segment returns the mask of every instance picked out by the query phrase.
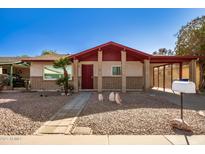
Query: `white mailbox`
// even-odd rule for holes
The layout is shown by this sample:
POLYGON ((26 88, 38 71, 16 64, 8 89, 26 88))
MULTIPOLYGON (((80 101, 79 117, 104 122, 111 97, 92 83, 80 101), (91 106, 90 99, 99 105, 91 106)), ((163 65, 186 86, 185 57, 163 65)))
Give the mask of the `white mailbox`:
POLYGON ((172 84, 172 90, 177 92, 184 93, 196 93, 196 87, 194 82, 188 81, 174 81, 172 84))
POLYGON ((188 81, 174 81, 172 84, 172 90, 178 92, 180 92, 181 100, 181 118, 183 121, 183 94, 186 93, 196 93, 196 87, 194 82, 188 81))

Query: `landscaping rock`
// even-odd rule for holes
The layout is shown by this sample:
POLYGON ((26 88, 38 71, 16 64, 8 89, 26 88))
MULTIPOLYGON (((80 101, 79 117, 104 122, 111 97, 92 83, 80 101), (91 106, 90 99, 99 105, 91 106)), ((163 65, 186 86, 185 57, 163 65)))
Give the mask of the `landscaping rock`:
POLYGON ((98 94, 98 100, 101 102, 103 102, 103 95, 102 94, 98 94))
POLYGON ((72 94, 68 93, 67 94, 67 95, 65 93, 61 93, 61 96, 69 96, 72 94))
POLYGON ((187 131, 192 131, 191 127, 188 123, 181 119, 175 119, 171 120, 171 125, 174 129, 175 128, 187 131))
POLYGON ((122 101, 118 92, 117 94, 116 92, 115 97, 115 102, 120 105, 122 101))
POLYGON ((109 95, 109 101, 114 102, 115 100, 115 96, 114 92, 111 92, 109 95))
POLYGON ((198 114, 201 116, 205 117, 205 113, 202 111, 198 111, 198 114))
MULTIPOLYGON (((104 101, 100 103, 98 101, 98 93, 93 92, 86 106, 76 121, 75 124, 76 127, 88 127, 93 130, 93 134, 98 135, 163 135, 175 135, 187 133, 188 134, 200 135, 205 134, 205 118, 199 115, 195 110, 188 108, 184 108, 184 119, 187 123, 191 125, 192 132, 187 132, 178 130, 171 127, 170 120, 174 119, 179 116, 180 112, 180 106, 173 103, 164 98, 159 96, 153 97, 148 95, 153 93, 134 92, 120 93, 120 95, 123 101, 121 105, 117 105, 114 103, 110 103, 109 99, 104 99, 104 101)), ((104 98, 108 98, 110 93, 111 92, 103 92, 104 98)))
POLYGON ((58 111, 59 107, 60 108, 76 96, 76 94, 73 95, 69 97, 65 96, 59 96, 59 93, 54 92, 50 92, 46 93, 49 97, 40 97, 38 96, 42 93, 37 92, 29 93, 14 92, 10 93, 1 93, 0 104, 0 135, 30 135, 34 133, 41 125, 41 124, 50 119, 51 116, 58 111))

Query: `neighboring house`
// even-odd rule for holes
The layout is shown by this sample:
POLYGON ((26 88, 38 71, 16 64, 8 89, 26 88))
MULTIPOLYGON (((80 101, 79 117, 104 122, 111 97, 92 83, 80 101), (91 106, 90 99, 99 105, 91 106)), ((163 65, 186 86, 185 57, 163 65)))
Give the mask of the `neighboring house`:
MULTIPOLYGON (((71 77, 70 81, 74 86, 75 92, 83 90, 104 91, 123 91, 121 92, 132 91, 147 90, 152 87, 155 81, 153 75, 155 67, 161 66, 165 68, 165 64, 179 64, 179 78, 182 78, 182 63, 190 63, 190 75, 189 79, 195 82, 196 78, 196 61, 197 57, 189 56, 154 56, 138 50, 113 42, 109 42, 73 55, 69 55, 69 57, 73 62, 71 66, 69 66, 68 70, 71 77)), ((31 63, 30 70, 30 74, 31 88, 37 90, 43 89, 48 90, 56 90, 60 88, 55 84, 55 80, 61 76, 58 70, 52 68, 53 61, 59 58, 60 56, 53 55, 55 56, 43 56, 23 59, 23 61, 31 63)))
POLYGON ((24 80, 29 79, 30 77, 30 75, 29 66, 21 61, 22 58, 20 57, 0 57, 0 74, 6 74, 10 76, 10 85, 9 83, 10 88, 12 88, 16 86, 24 86, 24 80))

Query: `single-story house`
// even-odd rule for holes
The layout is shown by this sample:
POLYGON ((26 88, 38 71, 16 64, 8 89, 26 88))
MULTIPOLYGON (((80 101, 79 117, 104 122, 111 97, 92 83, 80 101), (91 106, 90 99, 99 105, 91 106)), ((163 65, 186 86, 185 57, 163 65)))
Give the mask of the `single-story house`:
MULTIPOLYGON (((155 69, 161 67, 165 70, 167 65, 177 64, 179 67, 179 75, 178 79, 182 79, 182 67, 184 63, 189 64, 189 80, 196 82, 196 65, 197 57, 193 56, 155 56, 132 48, 113 42, 110 42, 103 44, 72 55, 67 55, 72 61, 72 65, 68 67, 68 71, 71 76, 69 82, 73 84, 75 92, 86 90, 102 92, 100 91, 123 91, 121 92, 132 91, 147 90, 154 86, 154 82, 157 80, 154 76, 155 69)), ((30 63, 30 76, 31 88, 35 90, 55 90, 60 88, 57 85, 55 80, 62 75, 62 70, 56 70, 52 65, 53 61, 59 58, 61 56, 53 55, 44 56, 29 58, 25 58, 21 60, 30 63)), ((163 86, 165 89, 165 73, 163 73, 163 86)), ((173 81, 173 77, 171 77, 171 82, 173 81)))

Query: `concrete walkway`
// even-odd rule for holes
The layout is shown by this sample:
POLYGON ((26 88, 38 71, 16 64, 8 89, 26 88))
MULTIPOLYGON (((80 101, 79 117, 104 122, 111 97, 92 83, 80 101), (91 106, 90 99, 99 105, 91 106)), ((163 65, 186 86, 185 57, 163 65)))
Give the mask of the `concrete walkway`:
POLYGON ((90 92, 82 92, 70 102, 69 102, 62 107, 54 116, 52 116, 50 120, 46 122, 34 133, 35 135, 48 134, 70 134, 74 123, 80 113, 88 101, 89 98, 91 94, 90 92))
POLYGON ((120 145, 118 144, 127 145, 136 145, 134 144, 141 145, 190 145, 205 144, 205 135, 195 135, 191 136, 177 135, 128 135, 74 135, 76 136, 70 135, 46 135, 40 136, 34 135, 36 136, 0 136, 0 145, 13 144, 37 144, 39 145, 50 144, 54 145, 59 144, 66 144, 73 145, 71 144, 86 145, 94 144, 101 145, 120 145))

